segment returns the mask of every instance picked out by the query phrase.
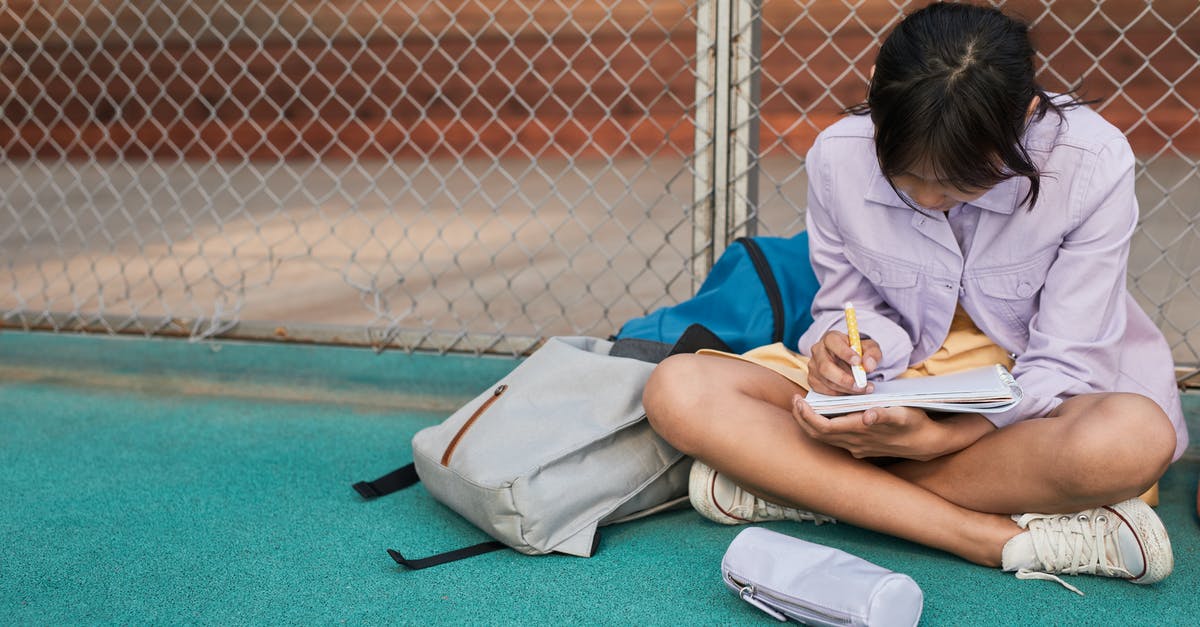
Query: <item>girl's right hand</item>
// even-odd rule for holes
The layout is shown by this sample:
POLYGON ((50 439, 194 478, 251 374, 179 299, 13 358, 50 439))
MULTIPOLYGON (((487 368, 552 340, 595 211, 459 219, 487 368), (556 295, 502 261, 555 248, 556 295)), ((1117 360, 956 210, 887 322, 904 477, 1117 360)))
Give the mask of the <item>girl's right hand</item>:
POLYGON ((860 363, 868 374, 874 370, 883 358, 879 344, 873 340, 865 338, 861 340, 863 356, 859 357, 850 346, 849 337, 844 333, 831 329, 812 348, 812 356, 809 363, 808 382, 811 389, 821 394, 834 395, 848 395, 868 393, 874 390, 873 384, 869 382, 865 388, 856 388, 851 370, 851 364, 860 363))

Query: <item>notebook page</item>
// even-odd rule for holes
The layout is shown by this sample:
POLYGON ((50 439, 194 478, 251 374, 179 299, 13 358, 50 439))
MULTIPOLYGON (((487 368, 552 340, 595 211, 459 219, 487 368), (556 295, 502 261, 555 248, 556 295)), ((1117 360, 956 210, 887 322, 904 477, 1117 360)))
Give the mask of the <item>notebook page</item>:
POLYGON ((841 396, 829 396, 810 391, 805 400, 819 413, 843 413, 867 408, 894 405, 922 406, 942 410, 975 411, 980 410, 1003 411, 1020 400, 1021 392, 1011 374, 1000 365, 983 367, 952 374, 896 380, 876 383, 872 394, 841 396))

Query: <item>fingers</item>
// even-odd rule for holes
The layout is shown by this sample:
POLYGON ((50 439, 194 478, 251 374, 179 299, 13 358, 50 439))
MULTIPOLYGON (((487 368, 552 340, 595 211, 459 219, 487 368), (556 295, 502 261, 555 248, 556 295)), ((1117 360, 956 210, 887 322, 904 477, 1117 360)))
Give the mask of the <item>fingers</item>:
POLYGON ((871 373, 877 368, 883 357, 879 343, 874 340, 867 339, 862 341, 863 357, 863 365, 866 372, 871 373))
POLYGON ((863 412, 862 423, 868 426, 877 426, 888 425, 893 428, 902 429, 912 425, 915 420, 915 415, 924 414, 923 410, 901 406, 883 406, 869 409, 863 412))
MULTIPOLYGON (((873 390, 873 385, 869 383, 865 389, 856 387, 850 367, 852 363, 862 364, 864 360, 850 347, 848 336, 838 331, 829 331, 813 347, 813 356, 809 366, 809 383, 811 388, 823 394, 841 395, 860 394, 873 390)), ((878 352, 877 343, 874 351, 878 352)))
POLYGON ((803 430, 812 437, 830 436, 854 433, 862 433, 865 426, 892 424, 897 425, 904 424, 906 420, 904 413, 907 408, 899 407, 878 407, 859 412, 830 417, 819 414, 807 403, 803 397, 798 394, 793 397, 793 414, 803 430))
POLYGON ((805 401, 802 396, 796 394, 792 400, 793 402, 792 413, 800 427, 808 436, 819 440, 820 436, 827 427, 824 423, 829 420, 816 413, 805 401))
POLYGON ((911 459, 929 459, 944 453, 936 452, 930 455, 928 429, 930 421, 925 411, 915 408, 897 406, 872 408, 860 413, 852 413, 830 418, 816 413, 799 394, 792 398, 792 416, 803 433, 812 440, 843 449, 855 458, 878 457, 899 457, 911 459))
POLYGON ((829 331, 822 338, 821 342, 831 355, 847 365, 862 365, 862 358, 854 350, 850 344, 848 335, 837 331, 829 331))
POLYGON ((864 422, 861 414, 857 413, 831 417, 824 416, 818 413, 799 395, 794 395, 792 413, 797 422, 806 435, 812 438, 836 445, 841 446, 837 438, 843 435, 861 432, 864 422))
POLYGON ((793 398, 792 414, 801 430, 812 440, 845 450, 852 456, 860 459, 870 455, 871 448, 862 446, 862 433, 864 429, 860 414, 851 414, 829 418, 816 413, 804 400, 801 396, 797 395, 793 398))

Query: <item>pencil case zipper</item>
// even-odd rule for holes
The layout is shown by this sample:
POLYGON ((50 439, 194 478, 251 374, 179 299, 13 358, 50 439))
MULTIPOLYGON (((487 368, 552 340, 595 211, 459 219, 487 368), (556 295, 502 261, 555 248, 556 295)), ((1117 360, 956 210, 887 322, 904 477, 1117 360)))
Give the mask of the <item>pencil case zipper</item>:
POLYGON ((844 613, 817 605, 758 585, 739 580, 736 575, 727 572, 725 576, 727 585, 734 589, 741 599, 780 621, 785 621, 790 617, 806 622, 815 621, 819 624, 830 625, 853 625, 854 618, 844 613))
POLYGON ((504 384, 500 384, 493 392, 470 416, 457 431, 447 446, 441 459, 442 466, 448 466, 451 457, 461 439, 487 409, 502 396, 509 387, 504 384))

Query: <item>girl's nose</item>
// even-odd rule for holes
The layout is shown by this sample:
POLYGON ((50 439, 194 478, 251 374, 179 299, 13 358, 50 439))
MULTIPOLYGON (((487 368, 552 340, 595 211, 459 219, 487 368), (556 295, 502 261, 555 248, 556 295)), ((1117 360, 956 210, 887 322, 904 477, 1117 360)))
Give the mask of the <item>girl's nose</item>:
POLYGON ((935 208, 940 207, 944 203, 946 199, 945 195, 930 186, 921 185, 923 186, 917 186, 912 190, 911 195, 912 200, 921 206, 927 208, 935 208))

